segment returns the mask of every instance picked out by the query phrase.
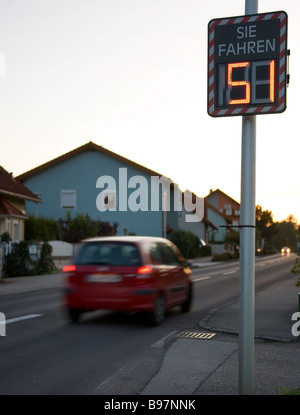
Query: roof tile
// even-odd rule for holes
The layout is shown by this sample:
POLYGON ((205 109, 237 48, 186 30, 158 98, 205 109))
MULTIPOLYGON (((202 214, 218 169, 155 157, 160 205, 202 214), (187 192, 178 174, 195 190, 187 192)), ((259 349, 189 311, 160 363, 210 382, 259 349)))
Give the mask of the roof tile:
POLYGON ((32 200, 37 202, 41 201, 41 199, 31 191, 23 184, 18 180, 16 179, 1 166, 0 167, 0 194, 11 194, 19 198, 27 200, 32 200))
POLYGON ((19 217, 26 218, 26 215, 20 210, 13 205, 2 196, 0 196, 0 215, 9 216, 15 216, 19 217))

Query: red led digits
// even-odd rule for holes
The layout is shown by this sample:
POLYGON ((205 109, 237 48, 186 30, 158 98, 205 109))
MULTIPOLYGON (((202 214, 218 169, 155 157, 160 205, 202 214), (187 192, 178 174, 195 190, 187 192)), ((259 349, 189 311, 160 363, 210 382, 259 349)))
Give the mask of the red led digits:
POLYGON ((276 88, 276 62, 273 58, 272 60, 244 61, 218 65, 218 85, 216 90, 217 94, 217 107, 222 108, 229 106, 237 106, 241 107, 251 105, 261 105, 274 104, 278 98, 276 88))
POLYGON ((275 62, 273 59, 270 63, 270 101, 273 102, 274 102, 275 98, 275 62))
MULTIPOLYGON (((239 99, 231 99, 229 102, 230 105, 243 104, 248 104, 250 101, 250 83, 246 80, 238 81, 234 81, 232 80, 233 70, 237 68, 244 68, 249 67, 250 63, 248 62, 240 62, 236 63, 232 63, 228 64, 228 85, 231 87, 238 87, 245 86, 245 98, 239 99)), ((247 77, 246 74, 248 74, 248 71, 245 71, 245 77, 247 77)))

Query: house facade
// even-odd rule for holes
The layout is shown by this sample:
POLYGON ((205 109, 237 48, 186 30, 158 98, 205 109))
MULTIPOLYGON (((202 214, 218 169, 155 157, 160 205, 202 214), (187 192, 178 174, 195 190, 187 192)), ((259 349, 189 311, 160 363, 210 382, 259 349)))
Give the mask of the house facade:
MULTIPOLYGON (((191 222, 186 222, 184 213, 179 215, 179 228, 183 230, 193 232, 191 233, 195 234, 202 242, 203 240, 207 245, 211 239, 211 235, 219 230, 209 218, 209 208, 207 202, 202 197, 200 212, 201 212, 199 221, 191 222)), ((182 211, 185 212, 185 205, 182 211)))
POLYGON ((4 168, 0 166, 0 236, 6 233, 8 233, 12 242, 18 242, 24 240, 25 222, 27 217, 25 207, 25 203, 27 202, 34 206, 33 209, 35 209, 37 204, 42 202, 41 199, 18 180, 17 180, 8 172, 4 168))
POLYGON ((174 187, 171 181, 158 173, 151 170, 91 142, 90 142, 78 148, 19 176, 19 180, 42 198, 43 204, 39 205, 38 210, 29 205, 25 207, 29 215, 55 219, 64 219, 68 213, 73 217, 79 214, 88 214, 92 219, 112 223, 118 223, 118 235, 131 234, 157 236, 166 236, 169 226, 173 229, 178 225, 179 212, 173 209, 174 187), (165 202, 165 197, 170 203, 170 211, 163 211, 162 207, 165 202), (163 187, 162 182, 167 182, 167 192, 162 191, 163 187))
POLYGON ((225 240, 228 228, 230 222, 222 212, 206 201, 207 213, 207 218, 210 222, 214 224, 214 228, 210 228, 209 231, 208 236, 208 240, 210 243, 217 242, 224 242, 225 240))
POLYGON ((205 198, 209 204, 213 206, 221 212, 227 219, 230 222, 231 226, 237 230, 240 224, 240 204, 232 198, 220 190, 218 189, 214 191, 210 190, 210 193, 205 198))

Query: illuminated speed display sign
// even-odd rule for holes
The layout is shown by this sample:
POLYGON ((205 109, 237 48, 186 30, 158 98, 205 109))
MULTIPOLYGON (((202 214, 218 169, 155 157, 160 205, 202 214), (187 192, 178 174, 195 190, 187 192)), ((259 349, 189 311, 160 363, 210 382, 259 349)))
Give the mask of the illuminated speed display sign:
POLYGON ((287 59, 287 14, 282 11, 264 14, 248 15, 210 20, 208 27, 208 114, 213 117, 241 115, 249 115, 279 113, 286 109, 287 59))

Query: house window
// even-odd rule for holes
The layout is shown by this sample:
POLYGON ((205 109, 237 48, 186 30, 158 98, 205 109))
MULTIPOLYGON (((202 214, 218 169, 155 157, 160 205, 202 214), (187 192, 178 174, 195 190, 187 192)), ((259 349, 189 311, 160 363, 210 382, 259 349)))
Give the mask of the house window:
POLYGON ((72 209, 76 209, 76 191, 74 190, 61 190, 61 209, 68 209, 68 210, 72 209))
POLYGON ((225 215, 229 216, 232 215, 232 209, 230 204, 225 204, 224 209, 225 207, 225 215))
POLYGON ((20 222, 18 221, 14 221, 13 224, 13 241, 15 242, 19 242, 20 240, 20 222))

